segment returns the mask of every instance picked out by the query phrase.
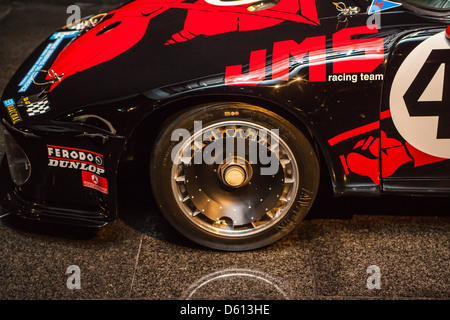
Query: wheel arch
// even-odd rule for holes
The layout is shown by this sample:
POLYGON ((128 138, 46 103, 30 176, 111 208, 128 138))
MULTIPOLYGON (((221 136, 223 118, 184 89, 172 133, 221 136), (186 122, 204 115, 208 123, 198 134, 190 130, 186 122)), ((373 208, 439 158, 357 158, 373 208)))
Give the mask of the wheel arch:
POLYGON ((154 108, 134 129, 128 140, 121 158, 121 162, 129 160, 133 160, 144 163, 148 162, 153 145, 165 122, 169 117, 176 113, 198 105, 209 103, 245 103, 255 105, 266 109, 279 115, 300 129, 308 138, 316 150, 321 170, 321 185, 326 183, 328 187, 335 189, 335 165, 331 159, 329 146, 314 129, 304 112, 265 98, 259 97, 240 95, 215 95, 189 96, 183 97, 163 103, 154 108))

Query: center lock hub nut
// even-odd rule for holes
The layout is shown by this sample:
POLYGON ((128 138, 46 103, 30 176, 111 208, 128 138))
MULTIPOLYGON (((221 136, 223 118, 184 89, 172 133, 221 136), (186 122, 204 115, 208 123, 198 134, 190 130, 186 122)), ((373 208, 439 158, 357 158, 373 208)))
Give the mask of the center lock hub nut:
POLYGON ((242 164, 234 163, 226 163, 221 165, 220 166, 218 172, 220 180, 226 185, 233 188, 238 188, 244 186, 249 181, 251 177, 251 173, 252 169, 247 163, 242 164))

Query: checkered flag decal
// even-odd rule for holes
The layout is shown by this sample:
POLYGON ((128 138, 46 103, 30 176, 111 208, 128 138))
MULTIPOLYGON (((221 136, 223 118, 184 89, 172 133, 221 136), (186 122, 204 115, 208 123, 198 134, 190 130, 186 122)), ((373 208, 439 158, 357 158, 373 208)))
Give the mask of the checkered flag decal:
POLYGON ((43 114, 49 111, 50 109, 49 103, 47 99, 47 97, 46 96, 43 100, 27 105, 27 112, 30 117, 43 114))

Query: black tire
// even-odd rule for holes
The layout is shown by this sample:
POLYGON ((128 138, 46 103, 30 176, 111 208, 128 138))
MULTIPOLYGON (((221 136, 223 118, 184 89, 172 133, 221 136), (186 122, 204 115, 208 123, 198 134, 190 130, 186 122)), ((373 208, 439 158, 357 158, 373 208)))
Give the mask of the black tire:
MULTIPOLYGON (((168 119, 156 140, 151 157, 150 169, 152 190, 158 205, 165 217, 173 227, 186 237, 199 244, 210 248, 227 251, 238 251, 251 250, 269 245, 277 241, 293 230, 306 215, 310 209, 317 194, 320 177, 319 163, 315 150, 310 141, 300 130, 280 116, 268 110, 255 106, 242 103, 217 103, 197 106, 181 112, 168 119), (180 142, 171 140, 172 132, 176 129, 183 128, 192 133, 194 129, 194 121, 202 121, 203 128, 212 125, 244 122, 270 129, 279 129, 279 137, 290 152, 289 155, 293 157, 293 161, 289 161, 290 168, 282 167, 284 171, 295 172, 299 180, 295 184, 295 188, 287 185, 287 178, 281 179, 283 187, 290 192, 289 204, 282 202, 277 202, 276 213, 283 212, 282 216, 278 214, 276 219, 268 216, 260 217, 262 222, 260 229, 249 227, 240 233, 236 226, 231 226, 224 231, 215 232, 216 223, 211 229, 200 224, 186 213, 185 205, 180 202, 180 196, 176 193, 177 187, 174 183, 173 170, 178 170, 171 159, 172 151, 180 142)), ((198 164, 186 167, 186 171, 191 170, 198 164)), ((264 178, 254 175, 251 181, 264 178)), ((272 176, 274 183, 279 184, 279 180, 272 176)), ((179 188, 189 190, 188 184, 179 188)), ((238 192, 251 187, 246 185, 238 192)), ((225 216, 220 222, 227 221, 225 216)), ((273 195, 267 195, 269 201, 273 195)), ((283 177, 288 173, 282 171, 283 177)), ((206 221, 207 217, 201 217, 206 221)))

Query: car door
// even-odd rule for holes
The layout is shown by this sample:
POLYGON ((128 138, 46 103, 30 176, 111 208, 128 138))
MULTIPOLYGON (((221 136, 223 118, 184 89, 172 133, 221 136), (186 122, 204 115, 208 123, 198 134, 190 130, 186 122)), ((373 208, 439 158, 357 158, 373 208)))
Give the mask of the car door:
POLYGON ((381 114, 380 137, 380 154, 382 187, 384 192, 393 193, 433 194, 450 193, 450 40, 446 36, 445 30, 448 23, 448 17, 439 16, 435 19, 430 19, 437 24, 408 32, 396 43, 389 58, 384 86, 381 114))

